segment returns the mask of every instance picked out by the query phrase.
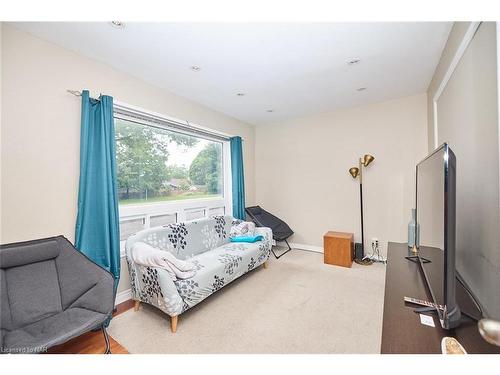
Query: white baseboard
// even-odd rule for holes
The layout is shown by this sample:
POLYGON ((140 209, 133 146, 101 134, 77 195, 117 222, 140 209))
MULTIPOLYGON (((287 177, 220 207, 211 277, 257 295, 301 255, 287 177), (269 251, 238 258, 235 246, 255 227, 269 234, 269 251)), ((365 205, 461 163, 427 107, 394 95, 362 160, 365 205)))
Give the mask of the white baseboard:
POLYGON ((117 293, 115 300, 115 306, 132 298, 131 291, 131 289, 130 289, 117 293))
POLYGON ((303 244, 297 243, 290 243, 290 247, 292 248, 310 251, 322 253, 324 253, 324 251, 323 247, 310 245, 303 244))

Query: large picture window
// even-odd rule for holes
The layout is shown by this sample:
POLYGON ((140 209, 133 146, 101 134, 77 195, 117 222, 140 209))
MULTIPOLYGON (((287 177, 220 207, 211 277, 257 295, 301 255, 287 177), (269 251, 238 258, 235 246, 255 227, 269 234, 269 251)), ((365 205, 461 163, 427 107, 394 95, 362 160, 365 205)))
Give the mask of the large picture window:
POLYGON ((229 136, 180 120, 170 118, 135 107, 115 103, 115 123, 117 183, 119 203, 121 248, 123 253, 126 238, 143 229, 168 224, 218 215, 232 215, 231 170, 229 136))
POLYGON ((205 198, 219 198, 223 196, 224 184, 222 142, 185 134, 158 127, 143 124, 124 119, 116 118, 115 123, 117 167, 118 197, 120 205, 154 203, 205 198))

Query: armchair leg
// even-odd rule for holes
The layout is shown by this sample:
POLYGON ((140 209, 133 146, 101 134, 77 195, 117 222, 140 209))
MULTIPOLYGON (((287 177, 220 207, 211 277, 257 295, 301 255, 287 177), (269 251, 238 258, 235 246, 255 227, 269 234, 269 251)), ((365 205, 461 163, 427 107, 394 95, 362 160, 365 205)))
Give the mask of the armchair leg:
POLYGON ((136 300, 134 306, 134 311, 138 311, 140 306, 140 301, 136 300))
POLYGON ((281 254, 277 256, 276 253, 275 253, 273 248, 271 248, 271 250, 275 258, 278 259, 287 253, 292 250, 287 240, 285 239, 284 241, 286 244, 288 248, 286 251, 281 254))
POLYGON ((106 347, 105 350, 104 354, 113 354, 111 353, 109 337, 105 326, 103 324, 101 328, 104 336, 105 342, 106 347))
POLYGON ((178 320, 178 316, 171 316, 171 329, 172 333, 176 333, 178 320))

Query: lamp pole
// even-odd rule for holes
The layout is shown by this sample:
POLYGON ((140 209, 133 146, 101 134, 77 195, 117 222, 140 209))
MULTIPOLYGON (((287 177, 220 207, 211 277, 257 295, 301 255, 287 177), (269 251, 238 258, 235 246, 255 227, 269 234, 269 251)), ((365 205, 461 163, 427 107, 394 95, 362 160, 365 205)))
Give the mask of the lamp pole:
POLYGON ((353 167, 349 169, 349 172, 354 179, 359 178, 360 203, 361 223, 361 259, 356 259, 355 262, 359 264, 365 265, 369 265, 374 262, 370 259, 364 259, 364 237, 363 204, 363 190, 362 186, 363 180, 362 182, 363 167, 367 167, 374 159, 373 155, 365 154, 363 158, 359 158, 359 167, 353 167))
POLYGON ((363 171, 362 164, 362 160, 363 159, 359 158, 359 181, 360 201, 361 222, 361 245, 362 249, 361 254, 361 259, 365 258, 364 257, 365 250, 364 245, 364 224, 363 215, 364 217, 363 210, 363 190, 362 185, 363 187, 362 180, 362 169, 363 171))

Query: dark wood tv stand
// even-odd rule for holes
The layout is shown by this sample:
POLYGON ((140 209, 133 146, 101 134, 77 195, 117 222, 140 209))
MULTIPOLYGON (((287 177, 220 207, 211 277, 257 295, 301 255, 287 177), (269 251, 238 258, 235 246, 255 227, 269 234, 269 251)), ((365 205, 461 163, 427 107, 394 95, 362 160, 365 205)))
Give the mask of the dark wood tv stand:
MULTIPOLYGON (((431 300, 422 277, 419 264, 407 260, 403 257, 408 255, 408 248, 406 243, 389 243, 388 248, 384 305, 381 353, 405 354, 424 354, 441 353, 441 339, 446 336, 455 337, 462 345, 468 353, 500 353, 500 347, 494 346, 483 340, 478 331, 476 322, 464 316, 464 321, 458 328, 448 331, 441 328, 438 318, 434 317, 435 328, 420 324, 420 316, 413 310, 419 306, 404 303, 403 297, 407 296, 429 301, 431 300)), ((458 304, 463 311, 470 315, 479 317, 480 313, 473 301, 462 285, 457 280, 456 298, 458 304)), ((432 261, 426 265, 426 271, 430 276, 434 272, 440 272, 439 254, 435 250, 429 249, 421 249, 421 254, 432 261)))

